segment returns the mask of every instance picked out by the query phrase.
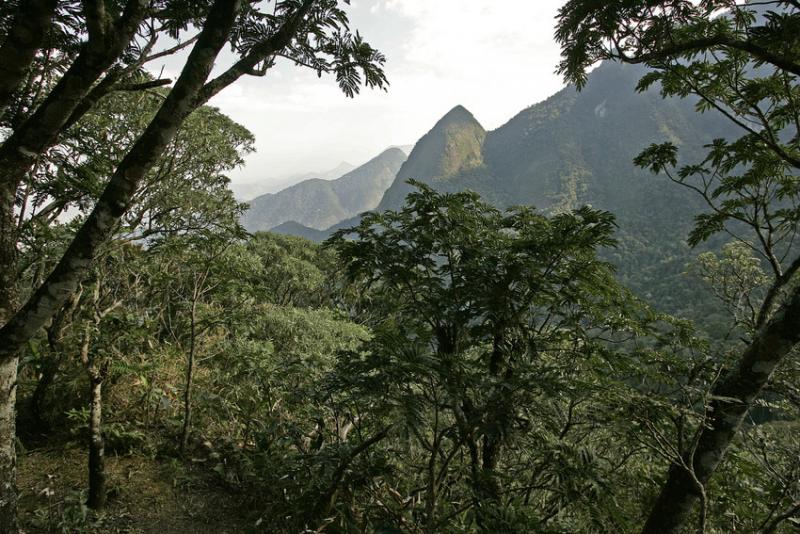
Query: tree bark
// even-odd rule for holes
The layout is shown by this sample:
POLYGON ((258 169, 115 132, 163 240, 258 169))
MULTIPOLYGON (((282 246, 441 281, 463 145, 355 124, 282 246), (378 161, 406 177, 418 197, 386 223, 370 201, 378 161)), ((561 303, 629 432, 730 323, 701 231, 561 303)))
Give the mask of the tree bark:
MULTIPOLYGON (((0 360, 0 532, 17 532, 16 513, 17 496, 16 491, 16 452, 15 448, 16 432, 16 396, 18 359, 15 352, 8 357, 0 360)), ((16 302, 14 273, 12 269, 16 264, 16 244, 12 240, 9 225, 13 226, 13 214, 9 213, 9 218, 0 213, 0 268, 0 324, 5 323, 13 314, 16 302)), ((0 184, 0 197, 7 193, 0 184)), ((7 199, 0 198, 0 203, 7 199)), ((11 201, 13 206, 13 196, 11 201)))
POLYGON ((99 310, 101 280, 97 279, 95 283, 92 295, 91 306, 94 310, 92 321, 86 321, 80 353, 80 359, 86 369, 89 381, 90 405, 88 456, 88 491, 87 506, 94 510, 100 510, 105 507, 106 497, 106 482, 104 458, 104 444, 102 424, 102 386, 107 374, 107 365, 105 361, 98 361, 97 356, 90 349, 92 333, 100 328, 103 318, 121 303, 117 301, 104 310, 99 310))
MULTIPOLYGON (((767 383, 776 367, 800 341, 800 288, 795 288, 788 301, 780 307, 775 315, 757 334, 745 351, 738 365, 714 389, 712 393, 714 399, 709 408, 710 417, 699 431, 696 448, 686 454, 686 462, 691 461, 696 479, 703 485, 710 479, 737 433, 742 422, 753 402, 767 383)), ((674 464, 669 470, 667 480, 649 514, 642 530, 643 534, 677 534, 681 531, 692 509, 700 499, 697 483, 683 467, 674 464)))
POLYGON ((75 290, 80 280, 84 277, 101 245, 112 235, 115 225, 128 209, 139 184, 172 139, 184 120, 197 106, 197 96, 209 74, 218 53, 227 40, 239 6, 239 0, 217 0, 208 15, 208 20, 176 84, 149 125, 119 165, 91 213, 81 227, 57 265, 44 282, 26 303, 0 331, 0 362, 10 359, 52 316, 75 290))
POLYGON ((8 184, 0 183, 0 324, 4 324, 13 316, 16 306, 16 282, 17 248, 16 242, 17 228, 14 212, 14 205, 16 194, 16 187, 7 187, 8 184))
POLYGON ((186 378, 184 393, 184 413, 180 447, 181 453, 185 452, 187 447, 192 414, 191 407, 191 394, 193 382, 196 335, 196 321, 197 299, 197 288, 195 288, 190 315, 190 346, 187 359, 186 378))
POLYGON ((100 510, 104 508, 106 503, 106 479, 104 459, 104 440, 102 430, 102 398, 103 372, 93 364, 89 371, 91 396, 89 430, 89 488, 87 506, 94 510, 100 510))
POLYGON ((16 490, 15 407, 17 380, 17 358, 12 358, 0 362, 0 532, 7 533, 17 532, 16 513, 17 494, 16 490))
POLYGON ((12 26, 3 44, 0 48, 0 117, 3 113, 3 109, 9 104, 11 96, 17 89, 23 81, 46 34, 52 24, 52 20, 57 4, 57 0, 28 0, 21 2, 12 26))

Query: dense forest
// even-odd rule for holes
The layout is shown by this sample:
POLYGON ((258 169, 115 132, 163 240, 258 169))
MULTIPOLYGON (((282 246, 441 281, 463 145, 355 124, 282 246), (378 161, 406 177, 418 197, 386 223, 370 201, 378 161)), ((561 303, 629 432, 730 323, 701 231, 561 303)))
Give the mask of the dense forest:
POLYGON ((243 77, 264 77, 280 60, 334 79, 345 98, 388 87, 385 56, 349 23, 347 0, 8 0, 0 4, 0 532, 377 532, 388 533, 495 532, 790 533, 800 529, 800 208, 800 1, 668 0, 566 1, 558 11, 556 35, 566 89, 489 133, 460 105, 447 114, 409 153, 394 148, 338 179, 263 197, 252 212, 232 194, 228 177, 256 147, 254 135, 208 102, 243 77), (308 231, 322 242, 253 229, 256 220, 308 231), (152 63, 167 56, 181 64, 175 80, 153 72, 152 63), (607 139, 606 112, 614 106, 618 137, 607 139), (310 195, 331 208, 329 212, 306 210, 310 195), (617 81, 634 77, 637 86, 622 94, 617 81), (581 122, 581 109, 599 121, 581 122))

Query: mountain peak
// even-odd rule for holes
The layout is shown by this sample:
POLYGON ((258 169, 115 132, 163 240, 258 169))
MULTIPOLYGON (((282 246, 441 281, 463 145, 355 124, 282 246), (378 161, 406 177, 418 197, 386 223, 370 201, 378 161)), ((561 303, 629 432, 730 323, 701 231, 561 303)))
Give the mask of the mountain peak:
POLYGON ((382 157, 398 155, 402 155, 403 158, 407 157, 407 152, 396 146, 393 146, 386 149, 377 156, 378 158, 382 157))
POLYGON ((461 172, 480 167, 483 163, 482 146, 487 132, 464 106, 457 105, 441 118, 431 130, 417 142, 408 158, 399 171, 395 179, 378 206, 378 210, 399 209, 402 205, 406 195, 413 189, 406 181, 414 179, 431 184, 444 181, 461 172))
POLYGON ((455 125, 476 125, 482 127, 473 114, 461 105, 456 105, 438 121, 434 128, 435 129, 455 125))

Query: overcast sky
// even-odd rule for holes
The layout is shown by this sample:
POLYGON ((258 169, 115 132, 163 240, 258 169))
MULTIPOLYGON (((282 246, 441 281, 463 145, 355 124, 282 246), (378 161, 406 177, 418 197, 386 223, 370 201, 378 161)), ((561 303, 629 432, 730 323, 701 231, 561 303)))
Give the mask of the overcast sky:
POLYGON ((359 165, 391 145, 413 144, 443 115, 457 103, 466 106, 487 129, 496 129, 519 111, 555 93, 563 84, 554 71, 560 52, 553 40, 554 18, 562 0, 353 0, 348 11, 353 27, 387 56, 386 71, 390 84, 387 92, 365 90, 352 100, 344 96, 330 77, 317 78, 315 73, 282 62, 262 78, 245 78, 228 88, 210 102, 255 133, 257 152, 248 158, 246 166, 230 174, 234 182, 248 182, 331 168, 344 161, 359 165))

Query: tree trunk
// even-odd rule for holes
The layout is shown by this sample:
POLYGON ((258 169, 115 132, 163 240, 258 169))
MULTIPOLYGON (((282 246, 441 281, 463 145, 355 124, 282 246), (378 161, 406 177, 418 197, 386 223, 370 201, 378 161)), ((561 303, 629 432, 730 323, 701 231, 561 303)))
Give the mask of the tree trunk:
POLYGON ((102 396, 103 374, 101 370, 94 368, 90 370, 90 386, 91 396, 89 430, 89 490, 87 506, 94 510, 100 510, 105 507, 106 499, 106 480, 104 460, 104 441, 102 431, 102 396))
POLYGON ((696 482, 705 485, 716 469, 734 438, 751 405, 769 380, 775 368, 800 341, 800 288, 795 288, 788 303, 781 306, 773 318, 757 334, 745 351, 738 365, 714 389, 712 393, 714 399, 708 411, 711 415, 701 429, 693 455, 687 453, 686 462, 693 458, 692 466, 697 481, 693 480, 685 468, 675 465, 669 469, 668 478, 651 510, 642 530, 643 534, 675 534, 680 533, 690 513, 701 497, 696 482))
POLYGON ((62 344, 68 321, 80 302, 81 292, 79 291, 71 296, 69 302, 55 315, 51 324, 47 329, 47 337, 49 354, 42 363, 40 376, 31 398, 31 412, 38 431, 42 433, 49 431, 49 424, 44 415, 44 406, 47 393, 59 371, 64 357, 64 348, 62 344))
POLYGON ((21 2, 11 28, 0 50, 0 117, 3 113, 3 109, 9 102, 11 96, 17 89, 26 75, 28 70, 52 23, 52 19, 57 5, 57 0, 27 0, 21 2))
POLYGON ((17 533, 16 514, 17 495, 16 490, 15 410, 17 371, 17 359, 13 358, 0 362, 0 533, 17 533))
POLYGON ((88 374, 90 388, 90 401, 88 474, 89 482, 87 506, 94 510, 100 510, 105 506, 106 496, 105 484, 104 443, 102 432, 102 386, 106 373, 106 368, 98 362, 95 355, 90 350, 92 332, 99 327, 104 314, 96 309, 100 298, 100 280, 95 283, 92 306, 95 308, 94 321, 85 323, 83 339, 80 352, 80 359, 88 374))
POLYGON ((495 430, 491 430, 483 436, 482 451, 482 487, 484 494, 484 498, 499 503, 500 487, 495 473, 502 447, 501 436, 495 430))
POLYGON ((426 521, 425 532, 434 534, 436 525, 436 507, 438 488, 437 480, 436 462, 440 447, 440 437, 438 427, 438 409, 435 408, 436 412, 436 424, 434 428, 432 444, 427 469, 428 485, 425 497, 425 515, 426 521))
POLYGON ((0 330, 0 362, 13 357, 18 351, 52 316, 64 303, 87 272, 96 253, 113 232, 116 224, 128 209, 140 182, 156 162, 185 119, 199 104, 197 99, 219 51, 228 39, 239 5, 239 0, 217 0, 209 13, 207 22, 191 53, 179 78, 150 124, 118 166, 90 215, 86 219, 55 268, 23 307, 0 330))
MULTIPOLYGON (((18 355, 16 350, 0 360, 0 532, 16 532, 16 452, 15 447, 16 431, 16 398, 18 355)), ((16 243, 13 236, 16 235, 13 214, 14 191, 8 190, 0 185, 0 325, 5 324, 14 313, 16 301, 16 282, 15 278, 16 256, 16 243)))
POLYGON ((326 517, 335 506, 337 498, 338 491, 350 465, 358 456, 367 451, 373 446, 387 437, 392 427, 390 425, 364 441, 353 449, 342 459, 337 467, 331 475, 331 480, 326 489, 322 491, 316 505, 313 507, 311 517, 315 519, 326 517))
POLYGON ((35 431, 42 434, 48 433, 50 429, 50 424, 44 414, 45 402, 48 391, 54 380, 57 373, 60 368, 61 359, 60 355, 55 354, 51 354, 43 365, 39 379, 31 396, 30 408, 34 423, 36 427, 35 431))
POLYGON ((0 182, 0 325, 5 324, 14 315, 16 303, 17 243, 16 244, 17 228, 14 212, 15 208, 16 186, 12 187, 0 182))
POLYGON ((191 393, 193 382, 194 365, 195 355, 196 329, 197 287, 195 290, 195 295, 191 306, 190 325, 190 346, 187 359, 186 378, 184 393, 184 414, 180 445, 181 453, 185 452, 187 447, 192 414, 191 409, 191 393))
MULTIPOLYGON (((500 495, 500 489, 495 472, 501 455, 503 434, 508 424, 507 420, 513 409, 502 388, 495 388, 487 403, 481 450, 482 454, 480 494, 482 500, 499 505, 500 495)), ((493 348, 489 363, 489 374, 493 377, 499 377, 506 365, 507 355, 505 328, 505 324, 496 325, 497 331, 493 337, 493 348)), ((511 379, 514 370, 509 366, 505 371, 504 376, 506 380, 511 379)))

